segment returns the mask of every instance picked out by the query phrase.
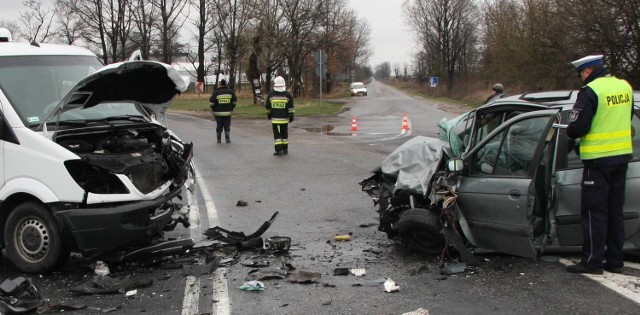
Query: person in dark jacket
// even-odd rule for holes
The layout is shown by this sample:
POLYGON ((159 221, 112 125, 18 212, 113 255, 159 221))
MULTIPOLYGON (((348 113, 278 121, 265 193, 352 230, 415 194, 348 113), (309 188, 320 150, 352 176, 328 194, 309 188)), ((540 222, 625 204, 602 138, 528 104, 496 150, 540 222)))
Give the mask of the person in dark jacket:
POLYGON ((219 81, 219 86, 214 90, 210 99, 210 105, 217 124, 216 129, 217 143, 221 143, 221 138, 223 129, 225 133, 225 142, 230 144, 230 134, 231 116, 237 102, 237 98, 235 92, 227 86, 227 81, 223 79, 219 81))
POLYGON ((504 88, 502 84, 500 83, 495 83, 492 87, 492 94, 489 96, 487 98, 484 104, 486 104, 499 97, 500 97, 500 95, 504 94, 504 88))
POLYGON ((621 274, 624 263, 622 250, 625 238, 623 208, 625 197, 625 187, 628 164, 632 157, 632 131, 631 122, 633 106, 633 91, 628 82, 610 75, 604 66, 602 55, 591 55, 572 62, 584 84, 580 90, 570 116, 570 121, 566 131, 568 136, 573 139, 580 138, 579 154, 584 166, 581 187, 581 221, 583 237, 581 262, 567 267, 567 272, 576 273, 603 274, 603 270, 621 274))
POLYGON ((288 124, 294 121, 294 104, 293 97, 290 93, 286 91, 286 84, 284 78, 279 76, 274 79, 273 91, 269 93, 265 102, 265 106, 268 118, 271 120, 274 137, 274 142, 275 150, 274 155, 279 156, 288 154, 288 124))

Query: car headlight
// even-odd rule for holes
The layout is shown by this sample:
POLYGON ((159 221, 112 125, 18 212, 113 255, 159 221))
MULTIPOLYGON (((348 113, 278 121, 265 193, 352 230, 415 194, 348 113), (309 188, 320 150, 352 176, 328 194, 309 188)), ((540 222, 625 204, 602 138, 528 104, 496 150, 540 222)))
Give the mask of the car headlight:
POLYGON ((120 180, 117 176, 102 168, 89 164, 83 160, 70 160, 64 162, 66 168, 71 176, 81 188, 88 192, 98 194, 124 194, 129 193, 129 191, 120 180))

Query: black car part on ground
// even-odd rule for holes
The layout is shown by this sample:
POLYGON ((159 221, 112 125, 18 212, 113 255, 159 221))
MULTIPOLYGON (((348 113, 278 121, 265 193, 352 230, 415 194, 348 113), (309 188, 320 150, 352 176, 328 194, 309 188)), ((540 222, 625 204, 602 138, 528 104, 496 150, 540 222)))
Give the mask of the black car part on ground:
POLYGON ((260 236, 268 229, 278 216, 279 212, 276 211, 269 220, 264 222, 254 233, 247 235, 243 232, 239 232, 227 230, 218 226, 207 229, 204 233, 209 239, 221 241, 231 245, 234 245, 241 249, 261 248, 264 244, 260 236))
POLYGON ((0 314, 25 313, 34 311, 42 304, 43 300, 36 286, 32 283, 30 279, 23 277, 18 277, 11 280, 9 279, 4 280, 0 286, 0 314))

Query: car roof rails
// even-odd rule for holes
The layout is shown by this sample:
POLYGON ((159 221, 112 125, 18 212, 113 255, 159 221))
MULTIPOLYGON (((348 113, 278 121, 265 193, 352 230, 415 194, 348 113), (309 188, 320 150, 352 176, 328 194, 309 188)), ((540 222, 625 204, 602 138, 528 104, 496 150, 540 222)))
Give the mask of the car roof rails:
POLYGON ((560 91, 533 92, 525 92, 520 95, 519 99, 536 102, 547 102, 562 101, 571 100, 574 92, 574 90, 562 90, 560 91))

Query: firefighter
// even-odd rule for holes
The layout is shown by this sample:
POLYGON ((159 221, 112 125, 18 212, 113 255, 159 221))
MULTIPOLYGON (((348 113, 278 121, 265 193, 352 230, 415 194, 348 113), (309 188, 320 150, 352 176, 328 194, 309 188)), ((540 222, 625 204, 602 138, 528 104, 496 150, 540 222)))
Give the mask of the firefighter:
POLYGON ((216 129, 217 143, 221 143, 221 138, 223 129, 225 133, 225 142, 230 144, 230 129, 232 113, 236 105, 237 99, 235 92, 227 86, 227 83, 225 79, 221 79, 217 88, 214 90, 210 99, 210 105, 217 124, 216 129))
POLYGON ((591 55, 572 62, 584 84, 580 90, 570 115, 570 122, 567 129, 567 134, 571 139, 580 138, 579 154, 584 166, 581 187, 581 221, 583 236, 582 254, 580 263, 567 267, 567 272, 576 273, 603 274, 603 270, 621 274, 624 262, 622 250, 625 237, 623 211, 626 175, 628 164, 632 157, 632 134, 631 121, 633 106, 633 91, 628 82, 610 75, 608 71, 603 65, 603 55, 591 55))
POLYGON ((267 117, 271 120, 274 137, 275 152, 273 153, 275 156, 288 155, 288 124, 294 121, 294 103, 292 95, 286 91, 286 84, 284 78, 279 76, 274 79, 273 86, 273 91, 266 97, 265 106, 267 113, 267 117))

